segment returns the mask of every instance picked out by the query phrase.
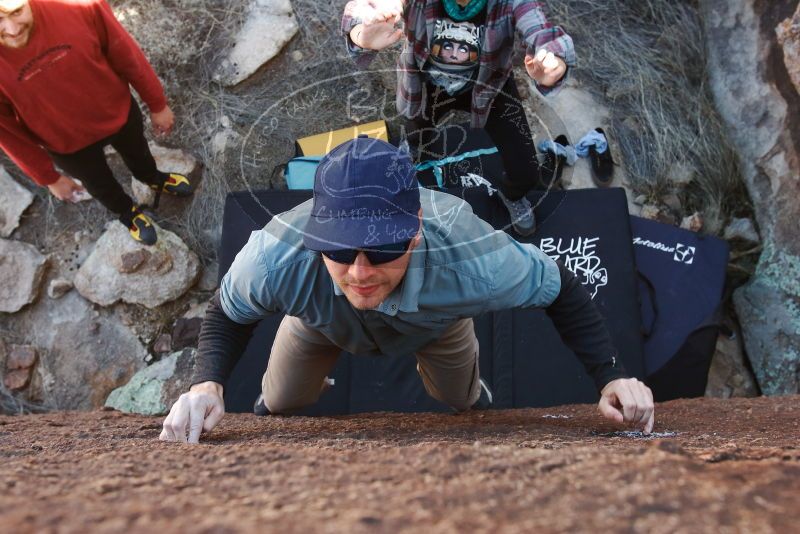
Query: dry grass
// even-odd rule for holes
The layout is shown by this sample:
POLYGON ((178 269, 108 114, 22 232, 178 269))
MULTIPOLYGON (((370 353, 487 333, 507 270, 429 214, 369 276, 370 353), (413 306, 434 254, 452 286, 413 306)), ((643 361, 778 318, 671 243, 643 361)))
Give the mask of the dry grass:
POLYGON ((0 414, 7 415, 18 415, 36 413, 43 413, 49 410, 45 407, 25 400, 12 395, 0 382, 0 414))
POLYGON ((707 84, 705 41, 696 3, 687 1, 646 0, 633 2, 628 0, 552 0, 548 3, 554 20, 564 25, 579 46, 579 68, 575 71, 579 79, 607 103, 612 115, 613 127, 622 149, 630 179, 636 189, 655 200, 673 190, 675 172, 692 174, 693 180, 681 194, 685 213, 700 211, 705 215, 706 231, 719 232, 731 214, 746 215, 752 210, 737 163, 735 152, 726 136, 707 84))

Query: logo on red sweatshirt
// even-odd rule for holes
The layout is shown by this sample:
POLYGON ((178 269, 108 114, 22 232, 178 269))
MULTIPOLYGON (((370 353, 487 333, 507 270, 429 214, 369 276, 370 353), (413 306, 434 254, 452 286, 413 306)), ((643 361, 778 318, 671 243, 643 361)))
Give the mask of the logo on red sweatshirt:
POLYGON ((73 46, 65 44, 49 48, 25 64, 20 70, 18 77, 19 82, 27 81, 46 70, 52 67, 67 56, 73 46))

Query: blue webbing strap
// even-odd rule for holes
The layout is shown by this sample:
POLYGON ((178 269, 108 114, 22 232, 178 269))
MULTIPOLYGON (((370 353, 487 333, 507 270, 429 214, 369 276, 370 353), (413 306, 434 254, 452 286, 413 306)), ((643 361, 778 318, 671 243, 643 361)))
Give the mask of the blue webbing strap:
POLYGON ((498 150, 495 146, 490 148, 485 148, 467 152, 438 160, 434 160, 422 162, 417 165, 417 171, 423 171, 429 169, 433 169, 433 173, 436 179, 438 188, 444 187, 444 181, 441 167, 453 163, 469 158, 498 153, 498 150))

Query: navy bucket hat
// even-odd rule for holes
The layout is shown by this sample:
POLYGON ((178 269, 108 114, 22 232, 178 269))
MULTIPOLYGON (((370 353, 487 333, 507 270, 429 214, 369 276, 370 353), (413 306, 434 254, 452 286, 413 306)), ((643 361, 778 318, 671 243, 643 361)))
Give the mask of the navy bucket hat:
POLYGON ((413 238, 419 230, 420 195, 415 166, 407 152, 381 140, 361 136, 336 147, 322 159, 315 174, 312 210, 304 232, 304 245, 308 249, 322 252, 349 249, 366 249, 404 242, 413 238))

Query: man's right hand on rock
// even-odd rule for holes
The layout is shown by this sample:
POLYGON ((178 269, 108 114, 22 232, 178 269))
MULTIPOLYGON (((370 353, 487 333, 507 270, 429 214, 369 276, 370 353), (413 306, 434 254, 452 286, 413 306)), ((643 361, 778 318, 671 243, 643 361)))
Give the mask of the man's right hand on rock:
POLYGON ((182 394, 172 407, 163 424, 163 429, 158 439, 165 441, 174 441, 198 444, 201 432, 210 432, 219 422, 225 413, 223 395, 223 388, 221 384, 209 381, 193 385, 187 393, 182 394))

